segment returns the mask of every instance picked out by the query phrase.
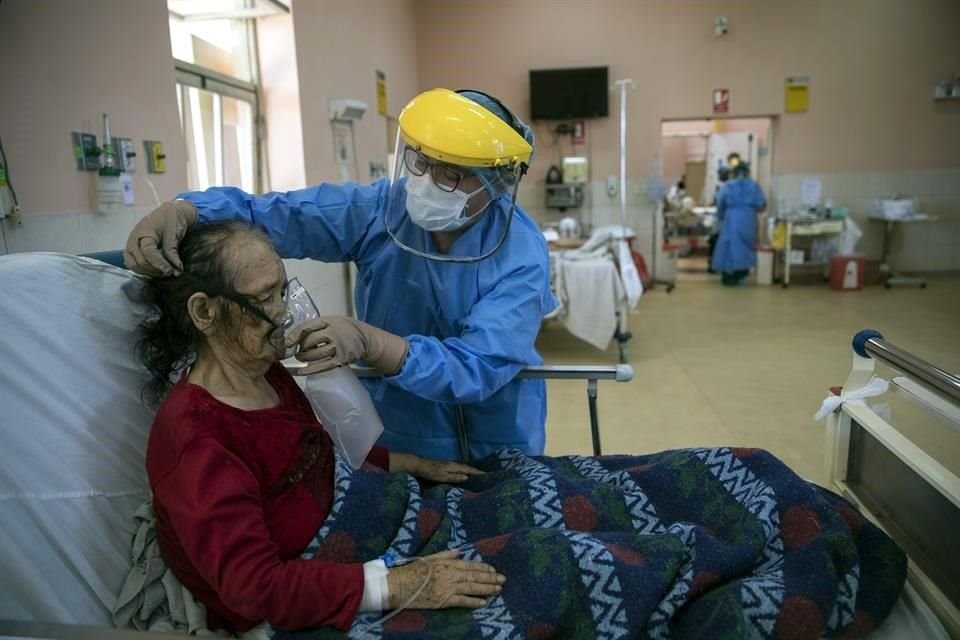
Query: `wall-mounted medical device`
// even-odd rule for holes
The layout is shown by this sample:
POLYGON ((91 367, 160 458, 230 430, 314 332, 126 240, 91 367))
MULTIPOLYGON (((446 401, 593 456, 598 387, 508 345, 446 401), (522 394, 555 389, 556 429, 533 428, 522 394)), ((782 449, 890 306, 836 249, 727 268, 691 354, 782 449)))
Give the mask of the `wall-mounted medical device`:
POLYGON ((330 120, 343 120, 352 121, 361 119, 368 107, 367 103, 359 100, 351 99, 331 99, 329 102, 330 120))

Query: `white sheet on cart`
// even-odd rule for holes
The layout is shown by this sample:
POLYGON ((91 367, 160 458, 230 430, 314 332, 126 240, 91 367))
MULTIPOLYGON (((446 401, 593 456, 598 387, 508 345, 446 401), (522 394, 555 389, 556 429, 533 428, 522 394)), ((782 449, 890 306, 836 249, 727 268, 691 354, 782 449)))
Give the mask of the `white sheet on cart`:
POLYGON ((618 258, 620 269, 620 274, 626 295, 629 308, 634 310, 640 297, 644 291, 642 281, 627 242, 621 239, 617 244, 618 258))
POLYGON ((633 259, 628 240, 637 237, 633 229, 616 225, 608 225, 594 229, 586 243, 578 249, 565 252, 563 256, 573 259, 581 259, 586 256, 597 257, 601 255, 612 253, 619 264, 619 273, 630 310, 635 308, 640 297, 644 291, 642 281, 633 259))
POLYGON ((618 309, 625 296, 624 288, 616 265, 611 256, 602 254, 598 257, 576 256, 558 256, 556 266, 556 292, 563 307, 562 319, 568 330, 575 336, 602 350, 607 348, 616 331, 618 309))

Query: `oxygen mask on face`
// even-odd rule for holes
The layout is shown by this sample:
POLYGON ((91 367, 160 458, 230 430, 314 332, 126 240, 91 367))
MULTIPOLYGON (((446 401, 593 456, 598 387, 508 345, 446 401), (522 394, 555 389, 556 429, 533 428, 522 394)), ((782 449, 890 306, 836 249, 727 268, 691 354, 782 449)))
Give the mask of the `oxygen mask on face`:
MULTIPOLYGON (((320 314, 314 302, 307 291, 296 277, 288 281, 287 294, 287 312, 279 324, 282 334, 279 338, 282 344, 292 334, 294 329, 308 321, 318 318, 320 314)), ((297 343, 285 350, 284 358, 289 358, 294 356, 300 347, 297 343)))

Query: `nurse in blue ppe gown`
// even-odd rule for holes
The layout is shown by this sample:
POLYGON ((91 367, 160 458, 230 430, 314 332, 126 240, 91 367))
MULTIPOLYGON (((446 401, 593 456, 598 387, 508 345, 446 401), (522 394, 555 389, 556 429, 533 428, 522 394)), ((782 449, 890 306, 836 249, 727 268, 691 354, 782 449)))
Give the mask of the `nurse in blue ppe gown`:
POLYGON ((733 286, 744 283, 750 269, 756 265, 757 214, 765 209, 766 201, 760 186, 749 177, 749 164, 742 161, 731 169, 731 180, 724 184, 717 195, 717 213, 721 228, 715 247, 712 259, 712 270, 721 272, 723 285, 733 286))
MULTIPOLYGON (((309 258, 327 262, 354 262, 359 270, 354 293, 358 319, 333 318, 326 333, 337 327, 359 328, 357 344, 385 343, 387 352, 402 343, 399 368, 378 380, 365 381, 385 427, 379 442, 392 450, 434 459, 476 459, 506 446, 541 456, 545 443, 546 393, 544 381, 515 379, 523 367, 543 364, 534 344, 542 318, 558 305, 550 290, 548 253, 541 230, 514 202, 521 173, 501 158, 493 164, 470 156, 471 140, 438 151, 444 136, 436 136, 444 112, 466 108, 458 125, 461 138, 470 118, 480 118, 474 130, 511 142, 505 132, 490 129, 490 113, 516 134, 515 146, 527 145, 523 165, 529 164, 533 138, 529 128, 497 101, 483 93, 433 90, 416 97, 402 114, 395 177, 371 185, 325 184, 295 191, 254 196, 235 188, 216 188, 179 195, 184 202, 167 203, 167 212, 152 212, 131 235, 127 253, 128 267, 149 273, 158 260, 142 257, 151 247, 169 258, 175 226, 173 208, 188 212, 184 230, 190 223, 187 201, 194 206, 200 223, 225 219, 246 220, 266 231, 283 258, 309 258), (421 133, 426 143, 413 140, 421 133)), ((343 357, 311 364, 309 372, 347 363, 350 339, 329 338, 343 357)), ((303 340, 298 358, 305 359, 315 341, 303 340)), ((370 352, 357 359, 371 361, 370 352)))

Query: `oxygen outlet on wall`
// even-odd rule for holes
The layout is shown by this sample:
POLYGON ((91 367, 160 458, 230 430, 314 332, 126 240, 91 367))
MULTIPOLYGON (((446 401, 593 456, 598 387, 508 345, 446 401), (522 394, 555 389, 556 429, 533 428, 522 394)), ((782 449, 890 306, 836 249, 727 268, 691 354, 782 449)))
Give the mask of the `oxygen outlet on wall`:
POLYGON ((97 202, 97 210, 101 213, 108 213, 123 204, 123 185, 121 181, 121 171, 118 165, 116 151, 113 145, 113 139, 110 133, 109 114, 103 113, 103 124, 104 128, 96 190, 97 202))

